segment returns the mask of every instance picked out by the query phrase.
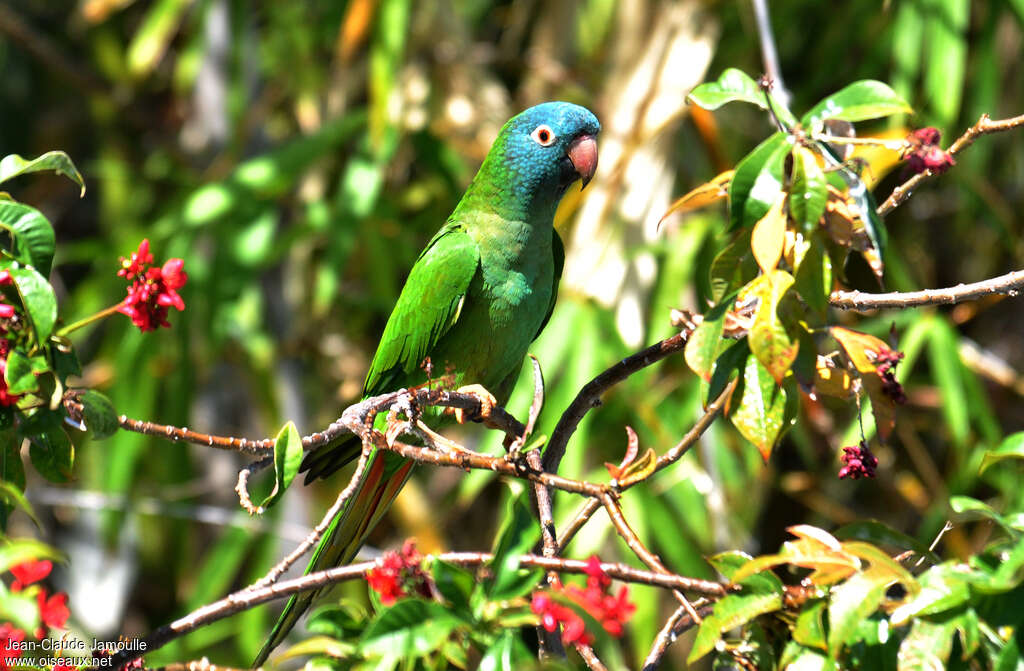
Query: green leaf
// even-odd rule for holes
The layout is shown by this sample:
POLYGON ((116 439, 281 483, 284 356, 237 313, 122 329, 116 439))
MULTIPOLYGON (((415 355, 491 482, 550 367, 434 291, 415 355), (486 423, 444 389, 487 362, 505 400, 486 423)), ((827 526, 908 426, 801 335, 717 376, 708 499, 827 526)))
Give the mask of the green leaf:
POLYGON ((731 296, 705 313, 703 321, 698 326, 691 335, 684 349, 684 358, 688 366, 705 381, 710 381, 715 361, 723 344, 722 335, 726 315, 734 300, 735 296, 731 296))
POLYGON ((891 575, 882 571, 877 571, 872 567, 865 571, 855 574, 839 585, 832 588, 830 592, 829 615, 829 648, 832 659, 837 659, 844 646, 850 646, 855 643, 859 624, 876 610, 880 604, 891 581, 891 575))
MULTIPOLYGON (((780 610, 783 602, 783 587, 781 581, 771 572, 764 572, 749 577, 740 582, 741 590, 729 593, 715 604, 712 614, 701 623, 687 662, 691 664, 711 651, 724 633, 748 622, 759 615, 780 610)), ((716 567, 734 561, 737 557, 728 555, 719 555, 716 567)))
POLYGON ((46 170, 51 170, 66 176, 81 187, 81 196, 84 196, 86 190, 83 178, 77 170, 69 156, 64 151, 51 151, 41 155, 35 159, 27 160, 18 155, 8 155, 0 160, 0 183, 6 181, 19 175, 46 170))
POLYGON ((33 509, 21 490, 14 482, 0 479, 0 498, 13 508, 20 509, 27 514, 34 523, 37 528, 41 528, 41 524, 33 509))
POLYGON ((748 553, 739 551, 725 551, 709 557, 708 561, 714 568, 717 571, 728 580, 732 582, 734 574, 753 559, 748 553))
POLYGON ((92 432, 94 439, 103 439, 115 433, 119 427, 118 417, 111 401, 103 394, 94 390, 86 390, 79 395, 79 400, 83 406, 84 425, 92 432))
POLYGON ((275 483, 272 491, 260 504, 260 509, 266 509, 278 502, 290 485, 298 471, 302 461, 303 451, 301 436, 293 422, 288 422, 280 431, 275 439, 274 456, 275 483))
POLYGON ((763 109, 767 109, 765 94, 757 83, 749 76, 741 70, 734 68, 727 68, 715 82, 707 82, 695 87, 687 97, 688 101, 708 110, 714 110, 729 102, 739 101, 751 103, 763 109))
POLYGON ((753 323, 748 334, 749 347, 756 358, 769 373, 776 383, 780 384, 797 356, 799 347, 799 341, 791 337, 778 314, 778 307, 784 296, 793 284, 794 278, 784 270, 776 270, 759 277, 740 293, 740 301, 744 302, 756 297, 759 302, 753 323))
POLYGON ((140 78, 153 70, 160 61, 179 27, 185 11, 192 4, 192 0, 158 0, 149 7, 127 50, 127 62, 129 70, 133 77, 140 78))
POLYGON ((968 405, 963 382, 963 366, 960 360, 957 335, 944 319, 932 318, 933 325, 928 342, 929 362, 942 399, 941 407, 952 438, 959 445, 965 445, 969 432, 969 422, 968 405))
MULTIPOLYGON (((709 384, 707 400, 715 399, 722 393, 733 378, 742 373, 747 363, 750 353, 747 338, 735 343, 723 352, 716 361, 709 384)), ((732 400, 735 401, 735 393, 732 400)))
POLYGON ((1024 459, 1024 432, 1018 432, 1006 437, 995 450, 991 450, 986 452, 983 458, 978 473, 982 473, 994 464, 1007 459, 1024 459))
POLYGON ((784 388, 777 386, 774 378, 755 356, 749 356, 744 367, 742 395, 738 403, 733 402, 734 410, 729 414, 730 419, 742 435, 756 447, 765 461, 769 458, 773 448, 787 427, 785 420, 785 411, 787 394, 784 388))
POLYGON ((418 658, 436 650, 461 626, 470 625, 441 604, 428 602, 417 599, 403 599, 384 611, 370 623, 363 635, 359 649, 364 655, 375 656, 398 655, 407 660, 418 658))
MULTIPOLYGON (((747 228, 738 232, 735 239, 718 253, 713 260, 709 270, 709 274, 711 290, 711 299, 717 304, 722 303, 727 295, 737 290, 746 283, 744 277, 744 259, 751 259, 751 250, 750 245, 752 228, 747 228)), ((756 270, 752 270, 748 276, 752 278, 756 270)), ((748 264, 755 268, 757 264, 748 264)))
POLYGON ((816 230, 819 221, 825 212, 828 194, 827 187, 828 183, 814 153, 805 147, 799 145, 793 149, 793 175, 789 201, 789 212, 805 234, 816 230))
POLYGON ((932 567, 917 578, 921 589, 912 599, 895 610, 891 616, 892 625, 899 626, 909 622, 912 617, 929 615, 956 608, 968 602, 971 597, 968 581, 962 566, 951 563, 946 563, 932 567))
POLYGON ((898 653, 898 671, 941 671, 945 669, 952 649, 952 638, 956 625, 948 621, 932 622, 926 618, 915 619, 908 634, 901 644, 898 653))
MULTIPOLYGON (((28 631, 33 631, 40 623, 39 605, 35 588, 18 592, 12 592, 4 585, 0 584, 0 620, 5 621, 28 631)), ((19 668, 16 664, 7 668, 19 668)))
POLYGON ((495 641, 485 652, 479 663, 478 671, 516 671, 517 669, 528 668, 535 662, 530 652, 526 647, 518 633, 512 630, 504 630, 495 641))
POLYGON ((48 281, 34 269, 27 268, 12 268, 10 272, 20 294, 24 305, 33 325, 38 343, 45 343, 52 332, 56 319, 57 311, 56 298, 52 288, 48 281))
POLYGON ((73 475, 74 448, 67 434, 63 428, 59 426, 28 437, 30 442, 29 455, 33 464, 39 473, 48 480, 55 483, 64 483, 70 481, 73 475))
POLYGON ((60 562, 66 561, 64 556, 52 547, 34 539, 23 538, 4 542, 0 547, 0 572, 7 572, 12 567, 30 560, 42 560, 47 559, 60 562))
POLYGON ((738 164, 729 188, 730 210, 730 230, 745 227, 751 227, 766 214, 782 194, 784 164, 791 147, 786 133, 776 132, 752 151, 738 164))
POLYGON ((432 577, 439 592, 454 610, 470 609, 470 598, 476 584, 476 579, 472 573, 456 565, 434 558, 431 568, 432 577))
POLYGON ((11 253, 23 264, 33 266, 44 276, 49 276, 55 249, 55 235, 51 224, 42 213, 32 207, 12 201, 0 201, 0 223, 11 228, 14 245, 11 253))
POLYGON ((793 630, 793 639, 802 645, 827 651, 826 634, 823 620, 827 604, 826 600, 815 600, 805 606, 798 615, 796 624, 793 630))
POLYGON ((795 287, 800 296, 815 313, 822 319, 826 318, 829 307, 829 299, 833 285, 831 260, 825 252, 825 244, 819 233, 814 233, 809 240, 809 247, 800 262, 795 274, 795 287))
POLYGON ((967 496, 950 496, 950 507, 957 514, 957 521, 982 519, 995 522, 1009 535, 1014 538, 1020 535, 1018 530, 1009 520, 986 503, 967 496))
POLYGON ((22 394, 34 392, 39 388, 38 374, 46 369, 46 362, 44 357, 28 357, 19 349, 12 349, 8 355, 4 376, 9 391, 14 394, 22 394), (42 370, 39 369, 40 361, 42 358, 42 370))
POLYGON ((529 552, 540 539, 540 528, 527 503, 528 493, 524 491, 518 495, 511 498, 507 507, 503 524, 496 539, 493 559, 491 564, 494 575, 490 582, 488 596, 493 600, 505 600, 522 596, 534 589, 540 580, 543 572, 539 569, 528 570, 519 568, 519 557, 529 552))
POLYGON ((801 118, 801 124, 806 128, 813 130, 826 119, 838 119, 853 122, 904 113, 909 113, 913 111, 909 104, 886 84, 873 80, 861 80, 848 85, 839 91, 823 99, 801 118))

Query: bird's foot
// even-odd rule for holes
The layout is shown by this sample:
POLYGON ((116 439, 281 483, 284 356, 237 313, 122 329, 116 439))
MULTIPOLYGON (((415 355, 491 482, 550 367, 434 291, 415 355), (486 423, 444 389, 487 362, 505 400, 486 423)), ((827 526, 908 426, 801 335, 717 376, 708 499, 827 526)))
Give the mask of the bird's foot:
POLYGON ((482 422, 490 428, 500 428, 493 425, 489 420, 492 409, 499 404, 496 398, 489 391, 479 384, 474 384, 461 387, 455 390, 457 393, 474 395, 480 403, 480 411, 468 411, 461 408, 455 408, 452 410, 458 423, 463 424, 467 421, 482 422))

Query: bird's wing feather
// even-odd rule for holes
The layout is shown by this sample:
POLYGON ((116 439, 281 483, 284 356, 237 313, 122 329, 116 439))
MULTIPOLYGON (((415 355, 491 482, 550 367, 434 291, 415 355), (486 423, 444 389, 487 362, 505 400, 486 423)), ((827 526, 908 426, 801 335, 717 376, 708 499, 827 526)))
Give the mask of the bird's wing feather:
POLYGON ((549 305, 546 313, 539 327, 533 337, 534 341, 540 335, 551 317, 556 302, 559 286, 564 264, 564 246, 560 236, 556 230, 552 228, 552 248, 554 264, 553 269, 553 285, 549 305))
POLYGON ((364 396, 370 396, 388 392, 402 385, 404 378, 417 369, 444 334, 448 332, 458 319, 462 303, 481 261, 477 244, 461 226, 450 222, 436 234, 421 254, 413 268, 386 326, 364 384, 364 396))

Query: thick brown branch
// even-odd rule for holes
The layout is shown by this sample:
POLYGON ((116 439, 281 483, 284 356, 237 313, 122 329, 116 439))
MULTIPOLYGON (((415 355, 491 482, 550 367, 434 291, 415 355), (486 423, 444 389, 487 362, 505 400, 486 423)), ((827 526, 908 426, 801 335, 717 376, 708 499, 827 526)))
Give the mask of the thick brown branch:
MULTIPOLYGON (((991 120, 987 114, 983 114, 975 125, 967 129, 948 149, 949 154, 956 155, 972 144, 979 137, 983 135, 1010 130, 1017 127, 1024 126, 1024 115, 1001 120, 991 120)), ((892 193, 877 209, 879 216, 885 216, 908 199, 913 190, 923 182, 934 175, 931 170, 915 175, 894 189, 892 193)))
POLYGON ((603 372, 584 386, 559 420, 546 447, 543 462, 545 472, 556 473, 569 439, 589 410, 600 405, 600 396, 611 387, 627 378, 632 374, 684 348, 691 331, 685 330, 620 361, 603 372))
POLYGON ((830 296, 830 304, 835 307, 848 310, 863 311, 888 308, 904 308, 930 305, 959 303, 994 294, 999 294, 1015 297, 1019 296, 1024 286, 1024 270, 1017 270, 1002 276, 970 284, 962 284, 952 287, 911 292, 893 292, 877 294, 862 293, 858 291, 837 291, 830 296))

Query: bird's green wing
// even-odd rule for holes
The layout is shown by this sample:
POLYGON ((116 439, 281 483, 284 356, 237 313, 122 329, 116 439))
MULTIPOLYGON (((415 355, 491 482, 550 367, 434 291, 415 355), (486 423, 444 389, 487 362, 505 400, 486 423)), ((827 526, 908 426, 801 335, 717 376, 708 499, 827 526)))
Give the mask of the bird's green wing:
POLYGON ((546 314, 539 327, 533 337, 534 341, 540 335, 551 317, 557 298, 560 281, 564 265, 564 245, 556 229, 552 229, 552 248, 554 264, 553 269, 553 284, 550 301, 546 314))
POLYGON ((371 396, 392 391, 403 386, 408 376, 418 369, 440 339, 458 320, 467 292, 480 263, 478 245, 459 225, 450 222, 437 233, 421 254, 414 266, 385 328, 364 384, 364 395, 371 396))

